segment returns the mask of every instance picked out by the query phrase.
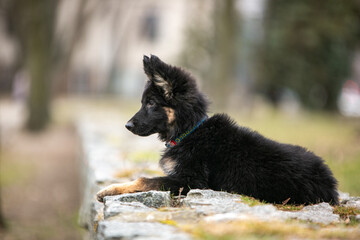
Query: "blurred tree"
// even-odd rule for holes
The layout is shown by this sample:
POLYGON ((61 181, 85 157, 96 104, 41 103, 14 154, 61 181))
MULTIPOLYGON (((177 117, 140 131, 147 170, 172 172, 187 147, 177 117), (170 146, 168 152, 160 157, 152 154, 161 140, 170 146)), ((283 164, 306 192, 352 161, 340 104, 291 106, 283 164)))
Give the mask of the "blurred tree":
POLYGON ((42 130, 47 124, 50 117, 49 109, 50 97, 50 90, 52 75, 52 40, 54 31, 55 11, 57 4, 57 0, 34 0, 30 1, 26 0, 2 0, 4 6, 6 6, 8 28, 19 44, 19 66, 24 67, 29 73, 31 81, 28 105, 29 114, 27 121, 27 128, 31 130, 42 130))
MULTIPOLYGON (((189 24, 186 35, 187 44, 183 50, 181 57, 182 64, 188 67, 201 76, 206 82, 205 88, 207 92, 211 94, 211 98, 217 100, 214 102, 217 107, 224 107, 229 102, 229 97, 234 91, 234 84, 236 72, 236 53, 237 44, 236 40, 238 31, 239 20, 235 4, 236 0, 225 0, 223 1, 218 0, 213 1, 212 14, 212 23, 202 16, 198 16, 193 20, 199 24, 189 24)), ((209 1, 198 1, 197 9, 207 9, 204 11, 209 11, 208 7, 209 1)))
POLYGON ((208 79, 211 75, 209 69, 211 69, 211 59, 214 54, 214 31, 212 26, 213 22, 212 21, 210 25, 207 18, 208 12, 213 11, 212 8, 208 10, 209 4, 207 0, 200 0, 193 3, 197 5, 195 5, 194 9, 201 9, 206 13, 194 17, 193 15, 189 16, 192 24, 187 24, 185 31, 185 38, 186 46, 182 50, 180 57, 180 65, 185 66, 190 69, 194 73, 198 75, 203 79, 208 79))
POLYGON ((349 75, 352 58, 355 46, 359 39, 360 21, 360 14, 359 1, 325 0, 316 1, 306 0, 269 0, 265 16, 264 26, 265 32, 264 43, 260 55, 259 73, 257 87, 262 91, 275 103, 279 100, 282 91, 287 88, 295 91, 305 106, 312 108, 332 110, 336 108, 337 97, 343 82, 349 75))
MULTIPOLYGON (((54 73, 55 75, 53 80, 55 85, 54 88, 61 92, 68 91, 72 91, 69 88, 71 85, 72 66, 71 61, 74 55, 75 51, 79 46, 82 42, 83 39, 86 32, 87 27, 90 20, 96 13, 105 3, 101 1, 97 1, 79 0, 71 3, 72 4, 71 8, 75 10, 75 13, 66 17, 71 19, 71 24, 67 24, 63 32, 59 32, 53 42, 54 46, 54 73)), ((61 4, 67 4, 72 1, 59 1, 58 8, 62 8, 61 4)), ((119 7, 122 4, 118 4, 119 7)))
POLYGON ((224 1, 215 1, 215 15, 214 17, 215 21, 214 26, 215 34, 215 47, 213 59, 212 77, 210 79, 213 87, 213 91, 212 95, 216 97, 218 104, 223 107, 228 103, 229 97, 229 93, 232 93, 231 89, 235 80, 236 69, 236 44, 237 20, 237 14, 235 6, 235 0, 226 0, 224 1))
MULTIPOLYGON (((6 227, 2 211, 2 209, 1 205, 0 206, 0 229, 4 229, 6 227)), ((0 197, 0 204, 1 204, 1 196, 0 197)))

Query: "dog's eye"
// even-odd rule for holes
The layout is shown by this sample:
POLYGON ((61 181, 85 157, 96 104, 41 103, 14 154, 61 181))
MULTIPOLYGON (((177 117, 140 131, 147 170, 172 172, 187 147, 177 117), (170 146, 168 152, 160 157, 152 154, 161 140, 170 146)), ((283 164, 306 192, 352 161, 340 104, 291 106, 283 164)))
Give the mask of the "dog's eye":
POLYGON ((150 100, 147 104, 147 108, 151 108, 155 106, 155 102, 152 100, 150 100))

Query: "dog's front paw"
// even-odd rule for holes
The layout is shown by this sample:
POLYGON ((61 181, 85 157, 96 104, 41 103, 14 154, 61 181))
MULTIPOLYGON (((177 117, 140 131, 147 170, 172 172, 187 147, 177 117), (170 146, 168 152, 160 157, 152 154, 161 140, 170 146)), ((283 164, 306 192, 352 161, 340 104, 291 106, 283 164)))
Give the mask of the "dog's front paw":
POLYGON ((144 182, 144 178, 140 178, 136 180, 131 182, 119 184, 113 184, 99 191, 96 195, 97 199, 99 202, 103 202, 103 200, 105 196, 109 196, 118 195, 126 193, 132 193, 151 190, 144 182))
POLYGON ((110 196, 122 194, 121 190, 120 192, 121 186, 123 184, 113 184, 109 186, 105 188, 104 188, 97 193, 96 195, 97 199, 99 202, 103 202, 104 197, 106 196, 110 196))

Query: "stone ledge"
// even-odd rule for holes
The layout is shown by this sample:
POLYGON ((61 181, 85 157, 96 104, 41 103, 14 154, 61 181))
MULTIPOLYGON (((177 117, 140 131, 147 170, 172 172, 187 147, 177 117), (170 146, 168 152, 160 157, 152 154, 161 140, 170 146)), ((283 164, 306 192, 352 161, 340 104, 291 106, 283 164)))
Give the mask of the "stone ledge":
POLYGON ((99 240, 120 239, 138 239, 136 240, 145 239, 157 239, 159 240, 164 239, 183 240, 187 240, 190 238, 185 234, 179 232, 175 227, 155 222, 131 222, 109 221, 103 221, 99 223, 98 230, 98 236, 97 234, 99 240))
MULTIPOLYGON (((322 203, 305 207, 299 211, 292 212, 280 210, 271 204, 262 204, 254 206, 249 206, 240 195, 208 190, 191 190, 185 198, 172 198, 169 192, 154 191, 105 197, 103 204, 97 201, 95 195, 98 190, 111 183, 129 181, 139 176, 134 170, 127 178, 118 173, 130 169, 138 169, 143 163, 135 163, 126 159, 130 151, 137 151, 133 148, 131 149, 123 148, 124 144, 136 146, 143 151, 147 149, 154 149, 158 150, 162 147, 155 137, 148 139, 144 143, 144 138, 134 137, 125 132, 115 123, 94 123, 86 120, 78 121, 77 128, 82 145, 82 179, 83 199, 80 211, 79 224, 88 230, 90 239, 191 239, 192 235, 184 229, 199 223, 221 223, 241 221, 256 221, 267 222, 278 221, 283 222, 291 220, 323 225, 345 224, 344 222, 328 203, 322 203)), ((342 206, 360 208, 360 197, 352 197, 345 193, 340 193, 342 206)), ((153 170, 147 172, 157 172, 157 162, 146 166, 153 170)), ((360 221, 359 215, 353 217, 354 221, 360 221)))

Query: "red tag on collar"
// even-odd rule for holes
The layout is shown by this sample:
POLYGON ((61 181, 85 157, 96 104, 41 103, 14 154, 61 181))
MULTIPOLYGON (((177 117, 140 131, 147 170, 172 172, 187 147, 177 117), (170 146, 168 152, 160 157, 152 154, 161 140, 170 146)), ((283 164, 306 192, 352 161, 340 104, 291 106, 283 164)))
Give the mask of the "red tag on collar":
POLYGON ((170 141, 170 146, 172 147, 178 144, 173 140, 170 141))

